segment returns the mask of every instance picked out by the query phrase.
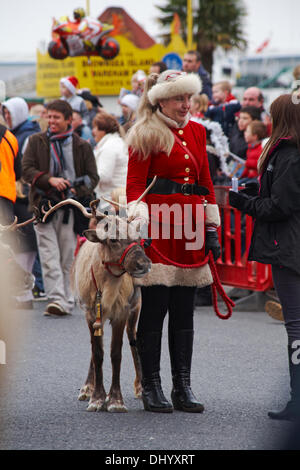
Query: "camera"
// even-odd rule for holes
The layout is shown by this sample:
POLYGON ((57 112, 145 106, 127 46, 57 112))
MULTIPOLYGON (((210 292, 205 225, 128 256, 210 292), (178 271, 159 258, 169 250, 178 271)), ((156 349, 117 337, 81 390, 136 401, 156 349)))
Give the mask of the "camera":
POLYGON ((71 188, 77 189, 84 185, 85 186, 89 189, 92 189, 91 180, 89 176, 88 175, 84 175, 75 179, 72 183, 71 181, 71 188))
POLYGON ((87 187, 88 189, 92 189, 91 180, 89 176, 88 175, 84 175, 75 179, 73 182, 70 181, 71 186, 64 191, 63 192, 64 194, 67 199, 70 198, 76 199, 76 194, 75 196, 73 192, 72 194, 71 188, 73 188, 76 190, 83 186, 87 187))

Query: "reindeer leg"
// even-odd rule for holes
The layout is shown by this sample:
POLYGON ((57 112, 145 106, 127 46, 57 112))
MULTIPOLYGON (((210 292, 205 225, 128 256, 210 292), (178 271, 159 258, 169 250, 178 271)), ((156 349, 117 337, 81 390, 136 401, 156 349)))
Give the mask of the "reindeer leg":
POLYGON ((136 375, 134 383, 134 392, 136 398, 141 398, 142 394, 142 387, 141 383, 142 375, 140 362, 137 350, 136 341, 136 326, 140 311, 141 307, 141 296, 140 289, 136 287, 136 291, 132 300, 130 307, 130 314, 127 323, 127 335, 128 337, 134 364, 135 370, 136 375))
POLYGON ((92 358, 94 369, 94 388, 88 406, 87 411, 101 411, 105 410, 105 404, 106 394, 103 383, 103 372, 102 368, 103 364, 103 343, 102 336, 94 336, 93 322, 88 322, 91 338, 92 354, 92 358))
POLYGON ((112 331, 111 352, 112 374, 112 382, 110 390, 106 400, 107 411, 112 412, 127 412, 127 408, 124 404, 123 399, 121 392, 120 381, 120 373, 122 353, 123 336, 126 320, 122 321, 112 323, 112 331))
POLYGON ((93 360, 91 357, 90 365, 87 378, 84 385, 81 388, 78 396, 78 400, 81 401, 89 400, 93 392, 94 388, 94 365, 93 360))
MULTIPOLYGON (((78 396, 78 400, 81 401, 89 400, 90 399, 94 389, 94 379, 95 381, 94 374, 94 366, 93 357, 92 355, 90 362, 90 364, 87 378, 84 384, 81 388, 78 396)), ((86 312, 87 316, 87 322, 89 325, 89 321, 88 319, 91 315, 90 311, 86 312)))

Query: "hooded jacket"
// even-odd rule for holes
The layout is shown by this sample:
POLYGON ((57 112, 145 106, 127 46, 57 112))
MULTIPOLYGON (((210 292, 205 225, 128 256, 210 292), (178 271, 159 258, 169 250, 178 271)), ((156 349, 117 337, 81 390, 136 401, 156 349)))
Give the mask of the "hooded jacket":
MULTIPOLYGON (((29 120, 29 111, 27 103, 23 98, 15 97, 4 102, 3 105, 9 111, 12 123, 11 124, 11 131, 17 139, 19 148, 19 154, 22 162, 23 155, 29 136, 34 134, 40 132, 40 127, 37 122, 29 120)), ((28 203, 29 185, 19 182, 18 185, 16 202, 14 208, 14 212, 18 219, 18 222, 24 222, 32 217, 32 213, 27 210, 28 203)), ((32 224, 26 226, 19 229, 19 233, 16 237, 15 251, 25 252, 28 251, 36 251, 37 249, 36 238, 32 224)))
POLYGON ((19 147, 19 151, 22 157, 25 149, 24 145, 30 135, 34 134, 41 131, 39 124, 37 122, 29 120, 29 109, 27 104, 24 99, 19 97, 15 97, 8 100, 3 103, 2 106, 6 107, 9 112, 11 117, 12 123, 10 130, 16 137, 18 141, 19 147))
POLYGON ((273 147, 265 164, 261 179, 260 191, 258 196, 245 201, 241 210, 252 216, 255 220, 249 253, 249 259, 263 263, 286 267, 300 274, 300 259, 299 255, 300 237, 300 153, 296 145, 286 139, 282 139, 273 147))

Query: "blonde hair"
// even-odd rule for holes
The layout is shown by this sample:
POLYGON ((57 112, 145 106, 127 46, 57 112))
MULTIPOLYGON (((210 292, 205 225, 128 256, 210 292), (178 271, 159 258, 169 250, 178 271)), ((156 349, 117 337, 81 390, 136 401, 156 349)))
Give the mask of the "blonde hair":
POLYGON ((229 81, 223 80, 224 81, 220 81, 213 84, 213 86, 219 86, 222 90, 223 92, 226 91, 229 93, 231 93, 232 89, 232 87, 229 81))
POLYGON ((191 97, 191 101, 193 101, 197 106, 197 111, 205 113, 207 111, 209 104, 209 100, 207 95, 205 94, 200 94, 202 95, 196 94, 191 97))
POLYGON ((300 78, 300 65, 298 65, 294 68, 293 73, 293 75, 295 80, 299 80, 300 78))
POLYGON ((137 114, 137 121, 131 128, 129 131, 126 139, 128 144, 136 153, 140 154, 142 159, 147 159, 151 153, 165 152, 169 155, 172 149, 174 142, 174 137, 172 132, 164 122, 157 116, 156 111, 160 108, 156 105, 152 106, 148 98, 148 92, 156 83, 158 78, 158 74, 153 73, 148 76, 146 80, 143 94, 141 98, 137 114))

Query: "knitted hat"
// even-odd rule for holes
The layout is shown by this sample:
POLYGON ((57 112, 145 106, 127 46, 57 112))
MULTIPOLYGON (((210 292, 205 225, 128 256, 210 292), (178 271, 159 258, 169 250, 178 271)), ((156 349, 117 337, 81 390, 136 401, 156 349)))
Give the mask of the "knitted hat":
POLYGON ((153 106, 161 99, 166 99, 187 93, 190 94, 197 94, 201 92, 202 86, 201 80, 197 74, 188 74, 184 72, 176 70, 166 70, 160 74, 155 85, 148 91, 148 98, 150 102, 153 106))
POLYGON ((140 100, 140 98, 136 95, 132 93, 130 93, 126 95, 121 99, 121 105, 124 105, 129 107, 132 111, 136 111, 137 108, 140 100))
POLYGON ((69 77, 65 77, 61 78, 60 83, 63 84, 74 96, 76 93, 76 89, 79 83, 77 78, 74 76, 67 76, 69 77))

